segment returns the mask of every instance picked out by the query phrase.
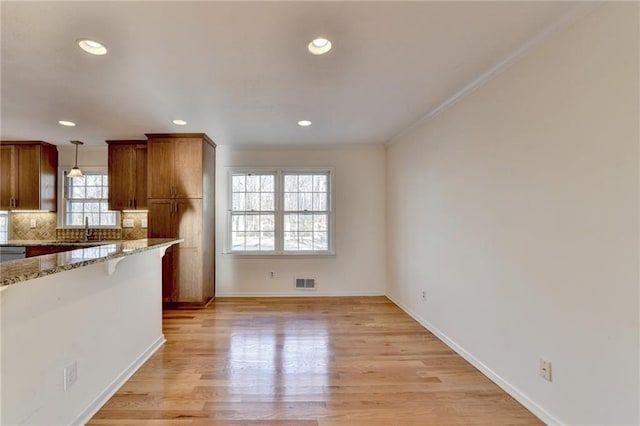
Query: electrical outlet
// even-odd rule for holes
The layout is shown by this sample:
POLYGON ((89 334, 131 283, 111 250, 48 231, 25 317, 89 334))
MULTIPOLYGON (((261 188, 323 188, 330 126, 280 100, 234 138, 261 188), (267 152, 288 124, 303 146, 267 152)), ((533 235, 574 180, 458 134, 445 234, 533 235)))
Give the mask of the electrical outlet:
POLYGON ((425 302, 427 299, 426 291, 422 291, 422 298, 425 302))
POLYGON ((78 377, 77 366, 77 361, 72 361, 74 362, 66 366, 63 371, 63 390, 66 391, 76 382, 78 377))
POLYGON ((543 359, 540 359, 539 374, 542 378, 550 382, 552 382, 552 363, 543 359))
POLYGON ((31 219, 30 222, 30 228, 32 229, 36 228, 37 224, 37 223, 36 219, 31 219))
POLYGON ((146 218, 141 220, 141 226, 144 230, 144 228, 148 228, 148 218, 147 220, 146 218))
POLYGON ((125 228, 133 228, 134 226, 134 220, 132 219, 123 219, 122 223, 122 227, 125 228))

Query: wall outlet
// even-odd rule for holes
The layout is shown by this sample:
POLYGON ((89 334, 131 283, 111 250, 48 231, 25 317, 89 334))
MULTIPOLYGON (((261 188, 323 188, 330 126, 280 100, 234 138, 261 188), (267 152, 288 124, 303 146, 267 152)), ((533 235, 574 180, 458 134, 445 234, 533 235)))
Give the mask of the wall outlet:
POLYGON ((427 299, 426 291, 422 291, 421 295, 423 300, 426 301, 427 299))
POLYGON ((147 220, 146 218, 141 220, 141 227, 144 228, 148 228, 148 218, 147 220))
POLYGON ((270 277, 271 279, 275 278, 275 272, 271 271, 270 273, 270 277))
POLYGON ((63 371, 63 390, 66 391, 76 382, 78 377, 77 368, 77 361, 72 361, 74 362, 66 366, 63 371))
POLYGON ((30 222, 30 228, 32 229, 36 228, 37 224, 37 223, 36 219, 31 219, 30 222))
POLYGON ((134 226, 134 220, 132 219, 123 219, 122 224, 123 228, 133 228, 134 226))
POLYGON ((540 359, 539 374, 542 378, 550 382, 552 382, 552 363, 543 359, 540 359))

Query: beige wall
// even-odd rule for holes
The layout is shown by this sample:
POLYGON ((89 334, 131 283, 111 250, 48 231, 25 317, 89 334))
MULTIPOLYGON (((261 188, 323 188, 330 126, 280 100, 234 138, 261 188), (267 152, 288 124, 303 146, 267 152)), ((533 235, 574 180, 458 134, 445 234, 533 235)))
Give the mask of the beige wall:
POLYGON ((216 241, 217 247, 216 296, 277 295, 282 296, 347 295, 383 295, 385 291, 385 150, 381 147, 298 147, 234 148, 219 146, 217 152, 217 173, 216 196, 217 232, 216 241), (336 241, 335 245, 336 255, 331 257, 311 258, 260 257, 249 258, 226 254, 227 222, 227 174, 230 166, 334 166, 336 241), (294 277, 315 277, 319 288, 314 292, 294 290, 294 277), (273 270, 275 278, 269 278, 273 270))
POLYGON ((388 148, 388 295, 548 422, 572 424, 638 424, 639 389, 638 246, 639 36, 637 3, 606 4, 528 53, 523 59, 450 108, 399 139, 388 148), (553 383, 546 382, 537 375, 540 357, 553 362, 553 383))

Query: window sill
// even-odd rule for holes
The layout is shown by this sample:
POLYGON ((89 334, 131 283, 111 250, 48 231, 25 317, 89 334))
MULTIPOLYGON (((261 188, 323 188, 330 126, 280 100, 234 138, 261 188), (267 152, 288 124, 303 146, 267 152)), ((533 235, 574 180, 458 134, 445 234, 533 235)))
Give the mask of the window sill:
MULTIPOLYGON (((56 230, 72 230, 85 229, 85 226, 60 226, 56 227, 56 230)), ((98 229, 105 229, 120 230, 123 228, 116 226, 111 227, 107 226, 90 226, 87 228, 91 230, 98 229)))
POLYGON ((264 253, 247 253, 227 252, 223 252, 222 255, 227 256, 232 258, 245 259, 331 259, 336 258, 335 252, 311 253, 306 254, 302 253, 289 254, 277 253, 270 254, 264 253))

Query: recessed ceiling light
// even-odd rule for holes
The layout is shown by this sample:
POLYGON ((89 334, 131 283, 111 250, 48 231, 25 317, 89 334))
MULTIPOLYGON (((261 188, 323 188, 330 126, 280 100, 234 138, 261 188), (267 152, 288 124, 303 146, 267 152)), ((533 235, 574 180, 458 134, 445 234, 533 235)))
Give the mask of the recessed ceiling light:
POLYGON ((298 123, 299 126, 306 127, 310 126, 312 123, 311 121, 307 120, 300 120, 302 121, 298 121, 297 125, 298 123))
POLYGON ((187 124, 186 120, 176 119, 172 121, 175 125, 183 126, 187 124))
POLYGON ((327 39, 323 38, 317 38, 308 43, 308 48, 309 52, 315 55, 321 55, 328 52, 332 46, 331 42, 327 39))
POLYGON ((100 43, 92 40, 86 39, 79 39, 77 42, 79 47, 86 52, 95 55, 106 55, 107 51, 106 47, 100 43))
POLYGON ((72 127, 77 125, 73 122, 64 120, 61 120, 57 122, 60 123, 58 124, 65 126, 72 127))

